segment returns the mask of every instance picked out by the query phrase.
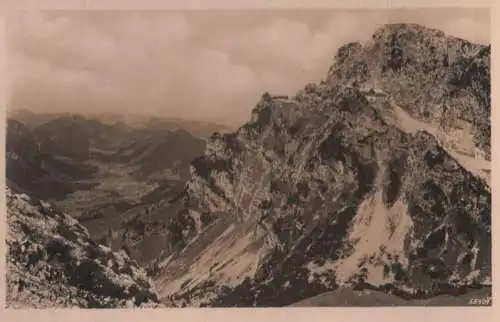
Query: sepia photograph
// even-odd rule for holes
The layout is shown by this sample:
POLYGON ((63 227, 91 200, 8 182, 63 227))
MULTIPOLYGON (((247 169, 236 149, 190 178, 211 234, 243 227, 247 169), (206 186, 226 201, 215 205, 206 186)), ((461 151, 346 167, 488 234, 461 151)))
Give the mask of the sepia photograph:
POLYGON ((359 307, 492 306, 491 135, 491 43, 490 10, 486 8, 306 9, 170 10, 16 10, 6 16, 6 42, 8 91, 5 125, 5 195, 6 215, 5 300, 7 309, 100 308, 359 307))

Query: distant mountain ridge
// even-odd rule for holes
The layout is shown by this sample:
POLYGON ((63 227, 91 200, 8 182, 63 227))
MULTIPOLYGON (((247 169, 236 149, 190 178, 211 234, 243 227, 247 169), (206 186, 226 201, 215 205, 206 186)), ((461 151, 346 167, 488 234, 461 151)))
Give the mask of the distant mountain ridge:
MULTIPOLYGON (((68 115, 47 120, 36 126, 32 122, 30 128, 15 118, 8 118, 7 130, 7 177, 19 187, 25 187, 27 192, 37 194, 37 191, 43 193, 38 197, 49 198, 53 195, 63 196, 79 188, 70 183, 71 180, 87 180, 95 176, 98 169, 93 163, 97 162, 114 163, 122 163, 134 168, 133 175, 142 181, 154 175, 161 181, 165 171, 174 171, 171 176, 187 181, 189 174, 188 164, 196 156, 200 155, 205 147, 205 139, 193 136, 189 131, 182 128, 157 125, 143 128, 135 128, 122 123, 108 124, 76 114, 68 115), (43 188, 55 184, 51 189, 54 193, 60 190, 61 194, 51 194, 43 188)), ((79 185, 83 189, 85 185, 79 185)))
POLYGON ((226 132, 232 130, 227 126, 208 122, 188 120, 177 118, 128 114, 110 113, 83 114, 66 112, 64 113, 41 113, 35 112, 25 109, 8 110, 8 118, 15 119, 25 124, 28 128, 33 129, 45 123, 55 120, 75 117, 91 121, 97 121, 107 125, 114 125, 123 127, 144 128, 151 130, 157 129, 162 130, 166 128, 171 130, 182 129, 186 130, 195 137, 206 138, 210 136, 213 132, 226 132))

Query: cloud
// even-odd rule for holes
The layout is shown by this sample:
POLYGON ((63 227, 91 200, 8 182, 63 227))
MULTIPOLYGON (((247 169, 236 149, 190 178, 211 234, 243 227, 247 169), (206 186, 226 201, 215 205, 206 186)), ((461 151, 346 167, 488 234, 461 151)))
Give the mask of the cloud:
POLYGON ((464 17, 453 21, 448 21, 442 26, 442 30, 447 33, 453 35, 466 39, 473 42, 483 43, 488 43, 491 41, 490 28, 490 24, 489 19, 475 19, 464 17))
POLYGON ((290 11, 278 11, 261 15, 243 11, 212 11, 187 13, 177 12, 87 12, 83 11, 51 12, 24 12, 10 16, 8 26, 9 76, 12 87, 10 107, 46 111, 96 112, 101 111, 124 112, 136 112, 229 123, 244 122, 263 91, 279 94, 292 94, 309 82, 317 81, 324 77, 338 47, 349 41, 366 41, 379 25, 395 19, 424 23, 465 38, 484 39, 488 33, 488 21, 472 14, 458 15, 446 18, 441 14, 430 15, 428 11, 392 14, 387 11, 343 11, 294 13, 290 11))

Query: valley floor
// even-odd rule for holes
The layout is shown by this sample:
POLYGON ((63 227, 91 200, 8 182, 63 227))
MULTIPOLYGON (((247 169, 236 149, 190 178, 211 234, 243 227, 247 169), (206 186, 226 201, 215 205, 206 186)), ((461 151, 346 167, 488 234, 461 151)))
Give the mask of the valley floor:
POLYGON ((69 213, 76 218, 80 217, 83 211, 112 203, 126 202, 132 204, 139 202, 141 197, 153 191, 157 186, 157 184, 139 181, 130 175, 131 168, 123 164, 108 164, 94 160, 87 162, 93 166, 98 167, 99 171, 94 178, 85 181, 97 185, 89 190, 80 190, 70 194, 62 201, 58 203, 61 206, 69 213))

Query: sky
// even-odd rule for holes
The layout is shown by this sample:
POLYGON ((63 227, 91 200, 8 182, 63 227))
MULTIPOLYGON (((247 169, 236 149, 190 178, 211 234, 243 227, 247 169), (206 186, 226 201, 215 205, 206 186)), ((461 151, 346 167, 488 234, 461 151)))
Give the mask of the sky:
POLYGON ((325 77, 337 48, 349 41, 366 41, 382 24, 398 22, 419 23, 471 41, 486 44, 490 43, 490 22, 489 11, 485 9, 446 9, 367 10, 309 9, 279 10, 122 11, 19 11, 8 16, 6 34, 7 43, 8 109, 27 109, 40 112, 65 112, 88 113, 104 112, 135 113, 206 121, 235 126, 249 120, 250 112, 264 91, 277 95, 292 95, 308 82, 318 82, 325 77))

